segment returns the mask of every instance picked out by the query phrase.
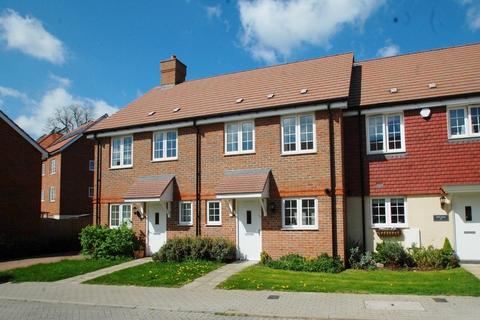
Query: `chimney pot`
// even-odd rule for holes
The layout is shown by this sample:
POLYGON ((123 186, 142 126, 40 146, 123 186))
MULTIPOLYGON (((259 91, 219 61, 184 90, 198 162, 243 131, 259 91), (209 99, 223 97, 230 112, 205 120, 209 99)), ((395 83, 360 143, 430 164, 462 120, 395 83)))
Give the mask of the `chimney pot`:
POLYGON ((172 56, 168 59, 160 62, 161 80, 161 85, 175 85, 184 82, 186 78, 186 72, 187 66, 177 59, 175 55, 170 55, 172 56))

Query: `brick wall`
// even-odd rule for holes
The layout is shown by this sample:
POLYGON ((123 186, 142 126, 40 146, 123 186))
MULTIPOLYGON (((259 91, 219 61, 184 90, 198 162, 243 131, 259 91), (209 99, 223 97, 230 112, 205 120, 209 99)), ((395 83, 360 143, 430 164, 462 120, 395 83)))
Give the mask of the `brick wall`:
POLYGON ((46 159, 43 163, 45 163, 45 175, 41 177, 42 188, 44 191, 44 201, 41 202, 41 209, 42 213, 45 213, 51 216, 60 214, 61 192, 60 194, 61 186, 62 158, 62 154, 56 154, 46 159), (56 195, 55 202, 49 202, 49 191, 51 186, 54 186, 56 195), (56 161, 56 173, 52 175, 50 173, 50 168, 52 159, 56 161))

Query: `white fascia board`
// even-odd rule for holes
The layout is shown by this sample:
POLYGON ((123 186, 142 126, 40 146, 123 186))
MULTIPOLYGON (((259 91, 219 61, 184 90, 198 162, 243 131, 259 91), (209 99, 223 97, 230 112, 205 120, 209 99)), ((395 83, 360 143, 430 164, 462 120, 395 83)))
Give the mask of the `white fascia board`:
POLYGON ((216 198, 219 199, 240 199, 257 198, 261 198, 263 197, 262 193, 247 193, 243 194, 226 194, 216 195, 216 198))
POLYGON ((88 134, 86 138, 93 139, 95 136, 99 138, 108 137, 119 136, 130 135, 135 133, 159 131, 193 126, 193 121, 187 121, 183 122, 180 122, 168 124, 142 127, 121 130, 115 131, 103 132, 96 134, 88 134))
MULTIPOLYGON (((361 113, 363 115, 375 114, 388 113, 400 112, 401 111, 418 109, 425 108, 433 108, 438 107, 462 105, 475 104, 480 103, 480 97, 475 97, 459 99, 449 99, 434 101, 429 101, 410 104, 401 105, 389 107, 374 108, 362 110, 361 113)), ((343 114, 345 117, 358 115, 358 111, 348 111, 343 114)))
POLYGON ((444 191, 448 193, 463 193, 476 192, 480 192, 480 184, 474 184, 472 185, 445 185, 443 188, 444 191))
POLYGON ((139 198, 135 199, 124 199, 124 202, 128 203, 145 202, 160 202, 161 200, 161 198, 139 198))

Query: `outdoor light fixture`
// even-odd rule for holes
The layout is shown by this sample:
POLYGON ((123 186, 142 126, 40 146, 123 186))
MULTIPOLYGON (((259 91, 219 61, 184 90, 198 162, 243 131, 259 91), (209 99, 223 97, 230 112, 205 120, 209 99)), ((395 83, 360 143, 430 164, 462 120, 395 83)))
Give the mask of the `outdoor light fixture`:
POLYGON ((274 213, 276 208, 275 203, 276 202, 271 201, 268 206, 268 211, 272 214, 274 213))
POLYGON ((442 208, 444 207, 447 202, 447 199, 445 195, 442 195, 440 198, 440 203, 442 208))

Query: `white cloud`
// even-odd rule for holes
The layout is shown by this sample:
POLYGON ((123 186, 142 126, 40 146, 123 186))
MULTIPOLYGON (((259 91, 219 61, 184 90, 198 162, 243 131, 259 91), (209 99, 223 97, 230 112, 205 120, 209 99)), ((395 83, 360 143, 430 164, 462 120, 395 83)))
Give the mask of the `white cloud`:
POLYGON ((466 15, 466 21, 469 27, 472 31, 475 31, 480 29, 480 1, 478 0, 458 0, 458 1, 461 5, 465 6, 467 10, 466 15))
POLYGON ((63 87, 70 87, 71 83, 71 80, 67 78, 63 77, 50 73, 49 75, 50 79, 54 81, 58 86, 63 87))
POLYGON ((385 0, 283 0, 277 1, 257 0, 251 1, 241 0, 239 4, 240 18, 242 27, 241 34, 242 46, 251 53, 254 58, 270 63, 274 63, 280 58, 287 58, 297 49, 304 45, 322 46, 326 48, 330 48, 330 39, 347 25, 362 26, 363 23, 385 0))
POLYGON ((400 47, 390 41, 387 41, 386 45, 378 50, 377 52, 377 56, 380 57, 388 57, 398 55, 400 52, 400 47))
POLYGON ((45 30, 41 21, 33 17, 29 16, 23 17, 13 10, 7 8, 0 16, 0 40, 5 43, 6 49, 17 49, 28 55, 57 64, 62 64, 65 60, 65 48, 62 42, 57 38, 45 30))
POLYGON ((208 17, 211 18, 220 18, 222 14, 222 10, 219 4, 215 6, 206 6, 205 9, 208 17))
POLYGON ((46 92, 39 101, 29 98, 27 95, 12 88, 0 87, 0 96, 7 96, 19 99, 23 102, 27 114, 21 115, 15 119, 16 123, 31 135, 37 137, 44 133, 48 118, 52 116, 57 108, 77 104, 92 109, 94 117, 98 118, 106 113, 111 114, 119 110, 114 106, 112 106, 103 100, 99 99, 94 99, 86 97, 77 97, 71 94, 65 87, 59 86, 46 92))

